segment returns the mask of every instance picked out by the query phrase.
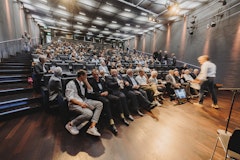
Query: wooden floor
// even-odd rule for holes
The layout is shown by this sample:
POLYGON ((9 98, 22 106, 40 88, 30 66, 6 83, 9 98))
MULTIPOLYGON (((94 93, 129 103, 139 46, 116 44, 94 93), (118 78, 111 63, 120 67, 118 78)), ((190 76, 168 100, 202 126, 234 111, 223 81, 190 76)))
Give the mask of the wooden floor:
MULTIPOLYGON (((0 159, 5 160, 52 160, 90 160, 94 159, 99 160, 209 160, 216 140, 216 129, 225 129, 231 101, 232 92, 224 91, 218 91, 219 104, 222 108, 218 110, 211 108, 211 101, 209 97, 205 99, 203 107, 197 107, 190 103, 186 103, 182 105, 175 106, 168 100, 164 100, 164 105, 153 109, 152 114, 146 111, 144 117, 135 116, 135 121, 130 123, 129 128, 117 121, 117 125, 119 133, 116 137, 109 131, 107 127, 98 126, 102 135, 101 138, 93 137, 85 133, 87 127, 83 128, 79 135, 73 136, 68 133, 59 117, 55 114, 51 114, 40 111, 0 122, 0 159)), ((233 110, 229 130, 231 133, 235 127, 240 127, 240 117, 239 96, 237 96, 233 110)), ((218 146, 214 160, 219 160, 223 159, 224 151, 218 146)), ((191 101, 196 102, 196 100, 191 101)))

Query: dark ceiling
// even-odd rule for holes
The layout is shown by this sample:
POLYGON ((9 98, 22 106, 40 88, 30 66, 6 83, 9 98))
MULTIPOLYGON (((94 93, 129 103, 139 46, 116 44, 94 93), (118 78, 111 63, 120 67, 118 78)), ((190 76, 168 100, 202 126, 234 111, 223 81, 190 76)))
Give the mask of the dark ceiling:
POLYGON ((143 33, 156 28, 164 30, 166 24, 181 20, 184 15, 187 15, 197 8, 201 7, 208 4, 208 0, 19 0, 25 9, 39 25, 44 27, 47 32, 52 29, 56 32, 64 34, 77 34, 84 37, 86 35, 109 40, 123 40, 143 33), (178 8, 174 10, 174 6, 178 8))

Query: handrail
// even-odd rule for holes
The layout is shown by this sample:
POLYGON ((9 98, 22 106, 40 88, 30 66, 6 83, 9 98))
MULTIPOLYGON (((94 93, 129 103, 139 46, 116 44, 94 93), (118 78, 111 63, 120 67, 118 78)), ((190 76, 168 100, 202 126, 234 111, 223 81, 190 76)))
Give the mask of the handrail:
MULTIPOLYGON (((14 39, 5 41, 1 41, 0 44, 4 43, 8 43, 9 42, 22 40, 22 38, 17 38, 19 39, 14 39)), ((30 38, 33 39, 38 39, 40 37, 32 37, 34 38, 30 38)))
POLYGON ((18 39, 9 40, 0 42, 0 45, 2 43, 6 43, 14 41, 22 40, 22 38, 18 38, 18 39))

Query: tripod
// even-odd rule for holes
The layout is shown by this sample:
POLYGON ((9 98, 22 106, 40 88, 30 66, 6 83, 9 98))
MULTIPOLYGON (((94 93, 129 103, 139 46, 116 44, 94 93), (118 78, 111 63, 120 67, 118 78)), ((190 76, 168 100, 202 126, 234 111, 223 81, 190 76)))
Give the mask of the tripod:
POLYGON ((231 104, 229 113, 226 126, 225 131, 227 133, 228 128, 230 120, 233 107, 235 99, 235 98, 238 92, 239 93, 240 92, 240 88, 219 88, 219 90, 224 90, 228 91, 226 90, 231 91, 233 92, 231 104))

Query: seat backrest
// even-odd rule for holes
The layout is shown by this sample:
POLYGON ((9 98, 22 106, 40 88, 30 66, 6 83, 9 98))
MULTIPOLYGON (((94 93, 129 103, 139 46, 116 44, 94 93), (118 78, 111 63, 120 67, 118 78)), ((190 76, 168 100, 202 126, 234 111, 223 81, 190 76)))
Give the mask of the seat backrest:
POLYGON ((83 69, 84 69, 84 65, 79 63, 73 63, 72 66, 73 73, 76 73, 78 70, 83 69))
POLYGON ((69 68, 69 64, 67 63, 56 63, 56 66, 61 67, 63 72, 70 72, 69 68))
POLYGON ((228 150, 230 150, 235 152, 239 154, 240 154, 240 129, 235 129, 232 135, 229 140, 228 146, 228 150))

